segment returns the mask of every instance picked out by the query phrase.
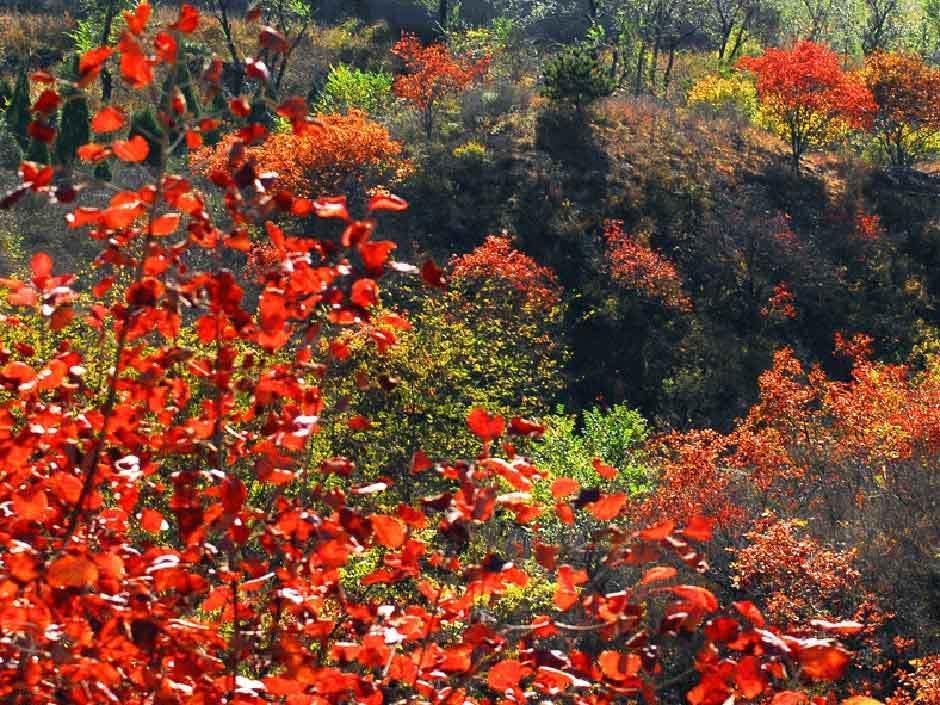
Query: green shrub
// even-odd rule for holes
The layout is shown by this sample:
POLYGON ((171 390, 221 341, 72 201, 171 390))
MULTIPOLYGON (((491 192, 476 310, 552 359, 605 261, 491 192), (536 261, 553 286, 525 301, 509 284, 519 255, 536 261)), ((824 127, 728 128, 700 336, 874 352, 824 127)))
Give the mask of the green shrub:
POLYGON ((543 92, 546 97, 555 102, 572 106, 579 112, 589 103, 612 94, 616 87, 616 83, 610 72, 600 59, 596 50, 588 44, 581 44, 565 49, 547 62, 544 69, 543 92))
POLYGON ((645 463, 642 447, 649 434, 649 425, 638 412, 624 405, 618 404, 608 409, 590 409, 583 412, 581 429, 577 429, 577 416, 558 413, 546 419, 546 432, 542 441, 534 445, 532 456, 537 466, 547 471, 552 478, 561 476, 572 477, 584 486, 596 486, 601 480, 594 468, 595 457, 620 471, 613 485, 615 489, 634 495, 642 495, 650 490, 652 474, 645 463))
POLYGON ((344 64, 339 64, 331 67, 317 102, 317 110, 322 113, 345 113, 352 109, 360 110, 372 115, 380 115, 387 111, 392 102, 391 88, 393 81, 392 75, 383 71, 377 72, 364 71, 344 64))

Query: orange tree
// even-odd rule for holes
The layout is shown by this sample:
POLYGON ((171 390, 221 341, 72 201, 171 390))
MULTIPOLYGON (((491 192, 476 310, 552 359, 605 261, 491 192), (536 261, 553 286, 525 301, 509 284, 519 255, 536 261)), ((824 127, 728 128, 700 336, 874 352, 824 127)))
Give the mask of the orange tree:
POLYGON ((827 47, 808 41, 800 41, 791 50, 771 48, 758 57, 743 57, 738 62, 738 67, 754 73, 757 78, 757 88, 762 117, 788 141, 794 168, 798 170, 801 157, 809 146, 825 143, 842 129, 863 127, 869 123, 873 102, 870 91, 858 77, 844 72, 838 55, 827 47))
MULTIPOLYGON (((87 236, 101 248, 89 281, 57 273, 50 257, 37 252, 25 279, 5 279, 4 330, 42 331, 42 347, 14 343, 0 351, 0 693, 3 703, 316 704, 405 702, 431 705, 506 702, 549 697, 578 705, 609 705, 625 698, 716 705, 734 698, 797 705, 843 676, 850 654, 832 639, 811 639, 775 628, 747 601, 723 609, 707 585, 699 546, 711 536, 711 520, 688 514, 635 532, 625 527, 625 497, 602 484, 583 488, 569 478, 555 478, 551 491, 559 518, 589 517, 595 527, 585 543, 540 542, 539 513, 529 494, 541 473, 516 452, 513 440, 540 434, 540 424, 472 409, 465 423, 478 442, 476 457, 454 461, 413 454, 408 483, 360 475, 355 457, 319 456, 312 443, 324 423, 344 423, 351 433, 367 433, 371 421, 329 394, 350 335, 388 351, 405 320, 381 309, 380 281, 390 272, 409 268, 388 262, 389 248, 376 239, 379 214, 407 207, 398 197, 375 195, 362 219, 351 216, 342 197, 312 199, 294 194, 250 160, 212 175, 225 215, 216 221, 206 206, 211 192, 167 167, 168 129, 155 168, 141 168, 134 187, 110 189, 104 199, 88 200, 95 184, 80 167, 67 175, 28 161, 20 166, 20 184, 0 201, 4 208, 30 197, 67 205, 66 224, 74 236, 87 236), (535 616, 492 610, 506 595, 538 581, 551 585, 552 600, 535 616), (257 267, 255 281, 223 264, 242 255, 262 232, 278 265, 257 267)), ((50 142, 56 134, 48 119, 64 88, 86 89, 107 65, 141 98, 175 62, 178 45, 199 26, 199 11, 187 4, 167 26, 151 27, 149 4, 127 12, 120 42, 84 53, 74 86, 41 71, 31 136, 50 142)), ((97 104, 93 128, 100 137, 78 151, 84 162, 122 161, 130 171, 148 157, 148 141, 126 135, 124 106, 97 104)), ((267 139, 265 127, 245 119, 236 100, 230 115, 193 120, 179 103, 164 105, 158 114, 192 149, 224 116, 246 149, 267 139)), ((273 105, 301 136, 318 129, 301 100, 273 105)), ((246 58, 246 73, 264 95, 271 77, 263 61, 246 58)), ((200 83, 203 94, 218 91, 222 63, 211 59, 200 83)), ((440 286, 439 270, 425 264, 424 280, 440 286)), ((281 47, 264 28, 258 47, 281 47)))
POLYGON ((235 134, 228 134, 215 145, 201 148, 191 155, 193 167, 211 179, 224 179, 224 174, 242 168, 251 162, 260 173, 276 173, 280 186, 315 197, 330 194, 338 190, 353 193, 376 186, 389 184, 410 169, 401 144, 391 138, 386 128, 370 119, 362 112, 353 110, 345 114, 318 115, 303 134, 288 132, 271 134, 257 144, 247 145, 235 134))
POLYGON ((489 64, 489 56, 474 60, 467 56, 454 56, 444 44, 434 43, 424 47, 414 35, 404 34, 391 52, 402 60, 405 72, 397 77, 393 85, 393 90, 396 95, 414 105, 422 114, 426 135, 429 140, 433 131, 434 109, 441 99, 461 92, 475 81, 479 80, 486 74, 489 64))
POLYGON ((874 98, 875 105, 872 128, 891 163, 896 166, 908 166, 931 142, 940 139, 940 102, 936 99, 940 91, 940 69, 927 65, 921 57, 907 54, 879 52, 866 56, 864 75, 866 83, 874 98))

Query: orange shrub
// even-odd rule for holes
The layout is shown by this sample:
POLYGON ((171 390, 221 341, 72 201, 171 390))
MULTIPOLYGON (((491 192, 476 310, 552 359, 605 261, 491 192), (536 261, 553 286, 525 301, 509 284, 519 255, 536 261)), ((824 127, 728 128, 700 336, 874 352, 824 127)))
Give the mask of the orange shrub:
POLYGON ((195 169, 211 177, 213 173, 234 171, 253 159, 259 172, 276 172, 280 187, 316 197, 342 191, 353 192, 357 190, 386 184, 407 173, 409 166, 401 143, 391 138, 387 129, 357 110, 345 114, 317 115, 319 128, 304 134, 274 133, 259 145, 243 148, 243 144, 236 135, 228 135, 215 145, 198 150, 191 157, 195 169))

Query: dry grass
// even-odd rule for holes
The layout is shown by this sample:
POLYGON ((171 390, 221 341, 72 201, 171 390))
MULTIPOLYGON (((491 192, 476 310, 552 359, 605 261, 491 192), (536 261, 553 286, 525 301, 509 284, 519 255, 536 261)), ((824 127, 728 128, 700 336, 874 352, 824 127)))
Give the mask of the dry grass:
POLYGON ((75 25, 74 19, 67 12, 63 14, 37 13, 0 9, 0 60, 3 72, 14 70, 19 62, 25 57, 30 56, 33 66, 48 66, 61 59, 62 55, 71 48, 72 42, 68 35, 75 25))

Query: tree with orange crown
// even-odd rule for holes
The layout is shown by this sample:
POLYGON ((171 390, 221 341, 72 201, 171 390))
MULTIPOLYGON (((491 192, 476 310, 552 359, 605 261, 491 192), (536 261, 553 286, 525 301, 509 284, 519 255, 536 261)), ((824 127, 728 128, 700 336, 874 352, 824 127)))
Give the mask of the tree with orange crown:
POLYGON ((461 92, 474 82, 484 77, 488 69, 490 61, 488 55, 476 60, 466 56, 454 56, 444 44, 436 43, 425 46, 413 35, 405 34, 392 49, 392 53, 401 58, 406 72, 396 78, 393 89, 396 95, 414 105, 422 114, 426 136, 430 140, 433 130, 435 108, 442 99, 461 92))

